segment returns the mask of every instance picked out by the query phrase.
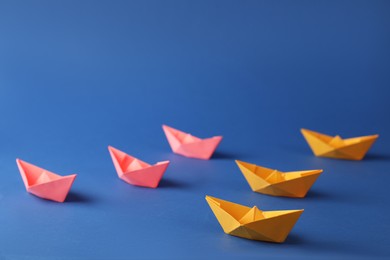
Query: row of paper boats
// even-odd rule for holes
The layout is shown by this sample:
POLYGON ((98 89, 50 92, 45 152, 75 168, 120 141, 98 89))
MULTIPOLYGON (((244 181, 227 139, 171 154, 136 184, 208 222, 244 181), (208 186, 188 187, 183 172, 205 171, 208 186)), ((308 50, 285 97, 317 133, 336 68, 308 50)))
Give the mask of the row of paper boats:
MULTIPOLYGON (((304 210, 266 211, 261 211, 257 207, 249 208, 238 204, 207 196, 206 199, 225 232, 229 234, 250 239, 274 242, 283 242, 303 211, 304 210)), ((309 190, 323 170, 311 170, 288 172, 284 172, 241 161, 235 161, 253 191, 268 195, 303 198, 309 190)), ((59 202, 64 202, 69 191, 77 175, 61 176, 24 161, 17 159, 17 164, 27 191, 32 194, 42 198, 59 202)), ((375 135, 345 139, 338 136, 333 137, 304 129, 302 129, 302 133, 316 156, 344 159, 361 160, 379 135, 375 135)), ((169 164, 168 160, 151 165, 110 146, 108 148, 115 168, 119 178, 132 185, 153 188, 157 187, 169 164)), ((210 158, 221 141, 223 136, 217 136, 210 138, 202 139, 176 129, 163 125, 163 129, 173 152, 187 157, 206 160, 210 158)))
MULTIPOLYGON (((236 162, 253 191, 274 196, 280 196, 301 198, 305 196, 308 191, 322 172, 322 170, 313 170, 289 172, 283 172, 240 161, 236 162)), ((69 191, 77 175, 73 174, 65 176, 61 176, 39 167, 19 159, 16 161, 27 191, 37 196, 42 198, 59 202, 64 202, 69 191)), ((157 187, 169 164, 168 160, 151 165, 133 157, 113 147, 108 147, 110 153, 119 178, 132 185, 153 188, 157 187)))

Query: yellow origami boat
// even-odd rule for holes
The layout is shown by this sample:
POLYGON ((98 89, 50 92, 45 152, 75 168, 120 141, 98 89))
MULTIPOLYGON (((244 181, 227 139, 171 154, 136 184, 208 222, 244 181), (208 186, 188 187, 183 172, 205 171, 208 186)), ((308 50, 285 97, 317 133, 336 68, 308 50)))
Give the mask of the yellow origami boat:
POLYGON ((245 206, 220 199, 209 196, 206 196, 206 200, 225 233, 235 236, 255 240, 279 243, 283 243, 304 210, 293 210, 271 211, 262 211, 255 206, 251 208, 245 206))
POLYGON ((325 157, 341 159, 354 160, 361 160, 379 136, 380 135, 373 135, 344 139, 337 135, 333 137, 306 129, 301 129, 302 134, 308 143, 314 154, 319 157, 325 157))
POLYGON ((323 171, 322 169, 312 170, 288 172, 283 172, 240 161, 236 160, 237 164, 247 181, 253 191, 264 194, 276 196, 280 196, 301 198, 305 197, 308 191, 323 171))

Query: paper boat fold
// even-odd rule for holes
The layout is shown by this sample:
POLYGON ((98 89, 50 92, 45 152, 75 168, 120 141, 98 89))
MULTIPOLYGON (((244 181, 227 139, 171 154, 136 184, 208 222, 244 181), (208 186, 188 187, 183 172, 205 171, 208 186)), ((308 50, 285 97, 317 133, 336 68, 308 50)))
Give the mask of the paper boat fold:
POLYGON ((379 136, 380 135, 373 135, 357 137, 353 138, 343 139, 339 136, 330 136, 309 130, 305 129, 301 129, 301 132, 315 155, 315 156, 341 159, 352 160, 362 160, 365 155, 370 148, 379 136))
POLYGON ((165 125, 162 126, 162 127, 173 152, 189 158, 194 158, 206 160, 210 159, 212 155, 221 141, 223 136, 216 136, 209 138, 203 139, 193 136, 192 135, 173 128, 165 125))
POLYGON ((109 146, 108 148, 116 170, 119 178, 130 184, 138 186, 153 188, 157 187, 169 164, 169 161, 165 161, 156 163, 155 165, 151 165, 127 154, 113 147, 109 146))
POLYGON ((235 236, 254 240, 258 240, 270 242, 280 243, 284 242, 290 232, 299 218, 303 211, 304 210, 292 210, 270 211, 262 211, 255 206, 251 208, 245 206, 220 199, 209 196, 206 196, 206 200, 225 233, 235 236))
POLYGON ((305 197, 308 191, 323 171, 322 169, 312 170, 288 172, 281 172, 276 170, 263 167, 253 164, 236 160, 236 163, 253 191, 264 194, 276 196, 292 197, 301 198, 305 197))
POLYGON ((16 158, 16 162, 18 167, 25 186, 27 191, 28 192, 37 196, 41 198, 50 200, 58 202, 64 202, 69 191, 77 175, 75 174, 70 175, 66 176, 61 176, 34 165, 26 162, 16 158))

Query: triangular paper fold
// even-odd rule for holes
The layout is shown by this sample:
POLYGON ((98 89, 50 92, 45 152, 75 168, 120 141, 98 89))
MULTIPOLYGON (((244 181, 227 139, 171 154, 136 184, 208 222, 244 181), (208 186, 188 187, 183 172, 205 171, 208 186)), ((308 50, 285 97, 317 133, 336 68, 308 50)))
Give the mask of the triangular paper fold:
POLYGON ((206 160, 210 159, 212 155, 221 141, 223 136, 216 136, 209 138, 203 139, 193 136, 192 135, 173 128, 165 125, 162 126, 162 127, 173 152, 189 158, 194 158, 206 160))
POLYGON ((108 148, 116 170, 119 178, 130 184, 144 187, 153 188, 157 187, 169 164, 169 161, 158 162, 154 165, 150 165, 113 147, 109 146, 108 148))
POLYGON ((64 202, 69 191, 77 175, 75 174, 70 175, 66 176, 61 176, 29 163, 16 158, 17 165, 19 169, 22 178, 27 191, 30 193, 42 198, 59 202, 64 202))
POLYGON ((303 210, 260 211, 256 206, 252 208, 209 196, 206 196, 206 200, 225 233, 235 236, 254 240, 258 240, 279 243, 283 243, 299 218, 303 211, 303 210))
POLYGON ((373 135, 344 139, 337 135, 333 137, 306 129, 301 129, 301 132, 315 155, 315 156, 322 157, 351 160, 362 160, 367 152, 379 136, 380 135, 373 135))

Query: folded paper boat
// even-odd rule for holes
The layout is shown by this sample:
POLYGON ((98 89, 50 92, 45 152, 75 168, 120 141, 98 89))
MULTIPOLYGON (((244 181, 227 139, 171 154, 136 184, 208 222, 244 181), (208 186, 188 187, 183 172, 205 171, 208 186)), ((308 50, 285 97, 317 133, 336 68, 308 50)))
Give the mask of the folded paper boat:
POLYGON ((169 164, 169 161, 165 161, 156 163, 155 165, 151 165, 127 154, 113 147, 109 146, 108 148, 114 164, 116 170, 119 178, 130 184, 138 186, 153 188, 157 187, 169 164))
POLYGON ((216 136, 209 138, 203 139, 193 136, 192 135, 173 128, 165 125, 163 125, 163 129, 173 152, 181 155, 187 157, 201 159, 206 160, 210 159, 212 155, 221 141, 223 136, 216 136))
POLYGON ((237 164, 247 181, 253 191, 264 194, 276 196, 294 197, 301 198, 305 197, 308 191, 323 171, 322 169, 312 170, 288 172, 283 172, 240 161, 236 160, 237 164))
POLYGON ((325 157, 341 159, 354 160, 362 160, 365 155, 370 148, 379 136, 380 135, 373 135, 344 139, 337 135, 333 137, 306 129, 301 129, 302 134, 308 143, 314 154, 319 157, 325 157))
POLYGON ((77 175, 75 174, 70 175, 66 176, 61 176, 26 162, 16 158, 17 165, 19 169, 22 178, 27 191, 28 192, 42 198, 59 202, 64 202, 71 187, 77 175))
POLYGON ((304 210, 293 210, 271 211, 262 211, 255 206, 251 208, 245 206, 220 199, 209 196, 206 196, 206 200, 225 233, 235 236, 255 240, 280 243, 284 242, 293 227, 299 218, 303 211, 304 210))

